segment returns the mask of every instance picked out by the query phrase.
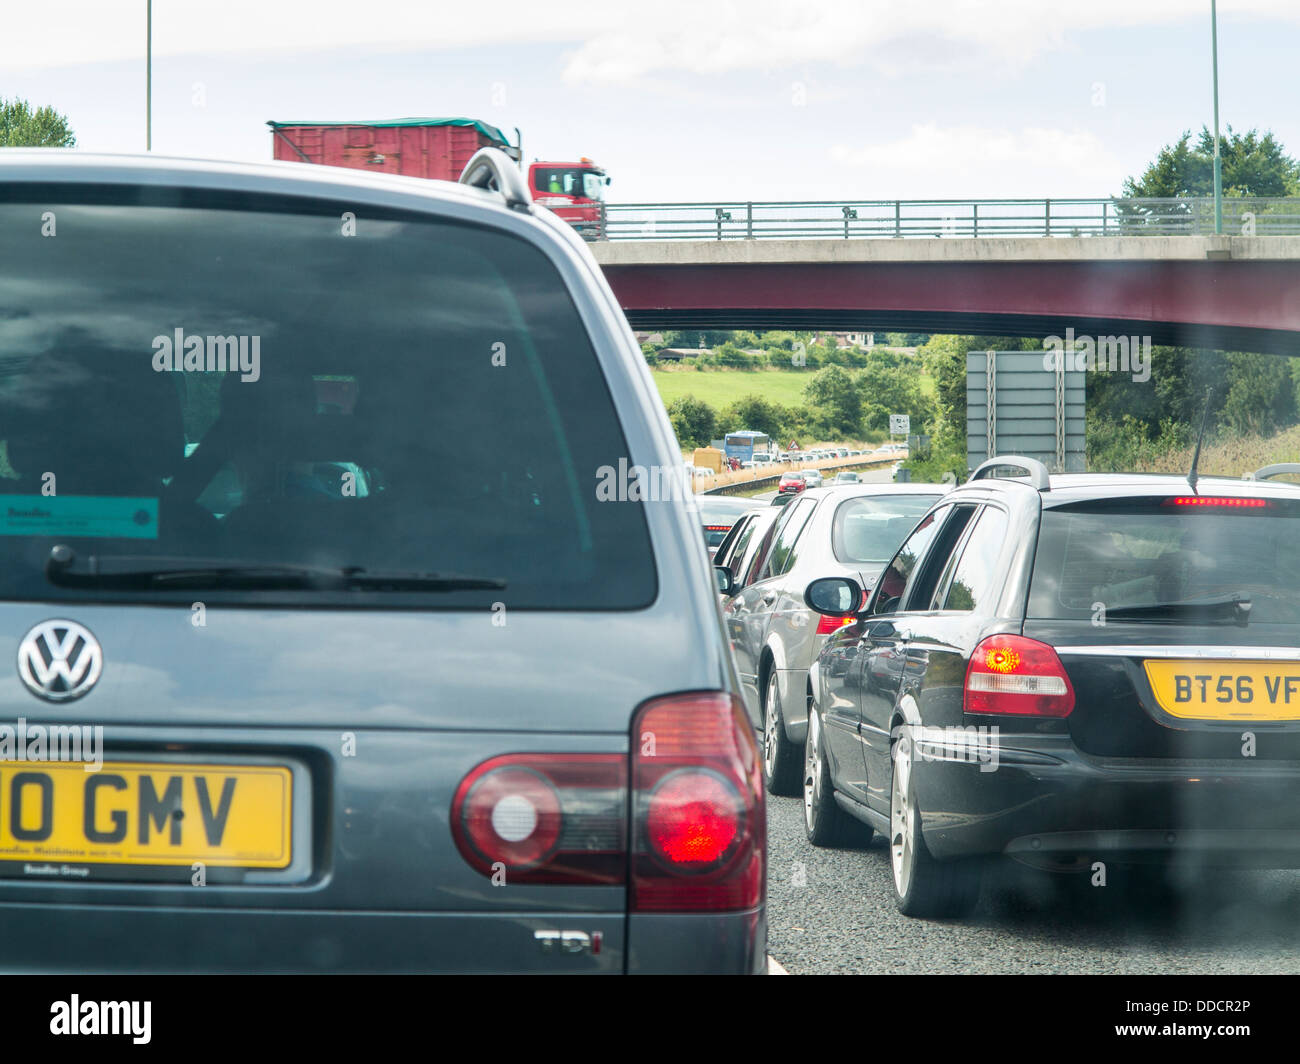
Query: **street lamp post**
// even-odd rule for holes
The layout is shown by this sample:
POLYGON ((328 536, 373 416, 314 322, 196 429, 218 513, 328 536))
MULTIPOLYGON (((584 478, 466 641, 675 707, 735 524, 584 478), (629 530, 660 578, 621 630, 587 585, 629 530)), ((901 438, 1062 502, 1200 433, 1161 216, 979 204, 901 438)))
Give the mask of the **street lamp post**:
POLYGON ((1212 34, 1213 105, 1214 115, 1214 140, 1213 173, 1215 234, 1222 234, 1222 171, 1220 149, 1217 53, 1217 0, 1211 0, 1212 34))
POLYGON ((151 96, 152 40, 152 0, 146 0, 147 7, 146 78, 146 151, 151 151, 151 96))

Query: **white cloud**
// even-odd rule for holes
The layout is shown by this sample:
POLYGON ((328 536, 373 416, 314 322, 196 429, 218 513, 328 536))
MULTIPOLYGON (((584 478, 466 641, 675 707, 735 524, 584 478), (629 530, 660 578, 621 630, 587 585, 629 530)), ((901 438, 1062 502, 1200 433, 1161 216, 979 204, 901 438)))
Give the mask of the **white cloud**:
MULTIPOLYGON (((559 9, 522 0, 498 0, 489 7, 471 4, 414 2, 405 0, 153 0, 153 49, 155 57, 197 54, 307 53, 331 49, 412 51, 461 48, 479 45, 573 41, 622 23, 619 13, 602 13, 600 7, 559 9)), ((38 69, 93 63, 144 60, 146 29, 144 0, 44 0, 40 3, 9 5, 0 42, 0 70, 38 69)))
MULTIPOLYGON (((1060 0, 919 0, 910 4, 892 0, 751 0, 743 5, 721 0, 660 0, 650 17, 592 33, 569 58, 564 74, 569 81, 627 82, 656 71, 680 71, 698 74, 787 68, 797 64, 829 62, 895 71, 928 62, 931 50, 967 61, 1020 65, 1042 53, 1060 50, 1072 32, 1105 29, 1120 31, 1203 19, 1208 25, 1208 12, 1183 0, 1090 0, 1086 4, 1060 0), (907 45, 902 56, 890 52, 890 45, 907 45)), ((1300 6, 1293 0, 1222 0, 1219 7, 1221 21, 1236 15, 1275 18, 1300 23, 1300 6)))
POLYGON ((944 128, 934 124, 914 125, 909 135, 896 141, 861 147, 839 144, 830 149, 831 162, 850 170, 864 197, 948 198, 1042 196, 1045 189, 1062 196, 1098 196, 1117 191, 1126 173, 1124 166, 1107 148, 1103 141, 1089 132, 1029 127, 1015 131, 964 125, 944 128))
MULTIPOLYGON (((1208 18, 1208 13, 1182 0, 927 0, 661 0, 653 6, 631 0, 564 7, 527 0, 498 0, 489 7, 458 3, 413 3, 409 0, 300 0, 155 0, 154 9, 155 55, 301 53, 333 49, 428 50, 515 43, 572 43, 564 73, 570 82, 626 82, 657 72, 717 73, 738 70, 784 70, 801 63, 888 64, 891 42, 942 41, 945 48, 1003 62, 1019 62, 1062 47, 1071 32, 1108 28, 1119 31, 1208 18)), ((143 59, 145 30, 142 0, 47 0, 38 4, 10 4, 0 42, 0 69, 12 71, 143 59)), ((1293 0, 1221 0, 1221 21, 1240 15, 1300 21, 1300 6, 1293 0)))

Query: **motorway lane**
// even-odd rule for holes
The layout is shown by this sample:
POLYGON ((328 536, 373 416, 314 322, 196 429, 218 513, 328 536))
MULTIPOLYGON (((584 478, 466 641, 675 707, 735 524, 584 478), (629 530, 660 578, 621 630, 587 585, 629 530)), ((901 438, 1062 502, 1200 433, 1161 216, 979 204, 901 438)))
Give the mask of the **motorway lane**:
MULTIPOLYGON (((863 484, 893 483, 891 468, 887 468, 860 471, 859 475, 863 484)), ((756 504, 770 503, 777 493, 774 489, 757 494, 752 497, 756 504)), ((827 479, 823 486, 829 486, 831 480, 827 479)))
POLYGON ((768 797, 768 953, 792 975, 819 973, 940 973, 1087 974, 1300 973, 1300 873, 1203 870, 1162 892, 1134 895, 1124 890, 1122 870, 1110 869, 1107 887, 1092 887, 1087 876, 1048 875, 1005 861, 986 885, 976 913, 962 921, 926 921, 901 916, 894 904, 887 848, 878 835, 865 850, 830 850, 813 848, 804 835, 802 799, 768 797))

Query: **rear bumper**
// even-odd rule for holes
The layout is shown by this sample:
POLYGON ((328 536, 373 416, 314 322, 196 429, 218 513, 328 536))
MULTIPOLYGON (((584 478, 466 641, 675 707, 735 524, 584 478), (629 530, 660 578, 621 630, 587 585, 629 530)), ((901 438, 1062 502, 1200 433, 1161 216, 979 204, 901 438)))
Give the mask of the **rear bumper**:
POLYGON ((709 915, 542 914, 386 913, 216 909, 0 903, 0 973, 300 973, 621 974, 628 971, 680 974, 746 974, 764 971, 766 952, 765 910, 709 915), (536 931, 600 933, 599 950, 542 949, 536 931))
POLYGON ((633 974, 765 974, 767 970, 767 930, 765 905, 745 912, 718 914, 633 914, 629 919, 628 973, 633 974))
POLYGON ((1208 761, 1096 758, 1080 753, 1068 737, 1000 737, 995 756, 954 756, 950 746, 919 744, 912 760, 926 846, 937 859, 1004 853, 1028 862, 1058 867, 1095 857, 1137 861, 1195 860, 1203 863, 1265 867, 1300 867, 1300 762, 1208 761))

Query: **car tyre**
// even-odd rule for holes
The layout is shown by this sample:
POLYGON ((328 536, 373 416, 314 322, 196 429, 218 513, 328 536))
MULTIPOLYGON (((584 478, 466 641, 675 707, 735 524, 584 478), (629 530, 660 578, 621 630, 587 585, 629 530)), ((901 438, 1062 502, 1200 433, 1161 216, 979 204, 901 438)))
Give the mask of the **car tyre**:
POLYGON ((938 861, 927 851, 922 834, 922 814, 915 797, 912 739, 905 732, 891 748, 892 775, 891 788, 889 853, 896 903, 902 914, 913 917, 932 918, 958 917, 968 914, 978 901, 982 874, 982 862, 977 859, 938 861))
POLYGON ((819 715, 810 708, 805 748, 803 789, 804 797, 804 819, 807 838, 814 846, 833 848, 867 846, 872 839, 873 829, 844 811, 835 800, 828 761, 825 756, 819 715))
POLYGON ((770 671, 766 685, 764 703, 763 770, 765 784, 769 793, 783 797, 795 796, 801 793, 801 751, 787 738, 781 705, 777 671, 774 666, 770 671))

